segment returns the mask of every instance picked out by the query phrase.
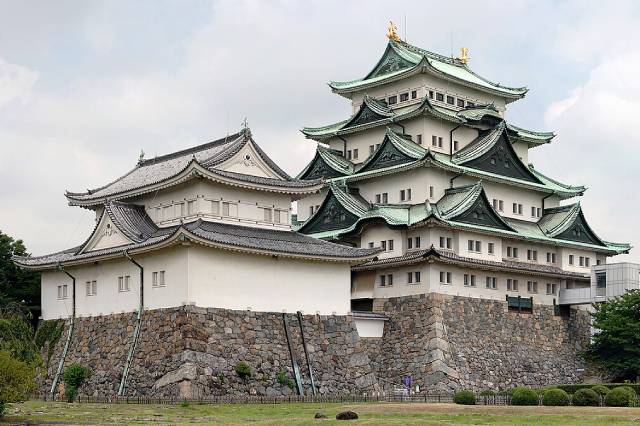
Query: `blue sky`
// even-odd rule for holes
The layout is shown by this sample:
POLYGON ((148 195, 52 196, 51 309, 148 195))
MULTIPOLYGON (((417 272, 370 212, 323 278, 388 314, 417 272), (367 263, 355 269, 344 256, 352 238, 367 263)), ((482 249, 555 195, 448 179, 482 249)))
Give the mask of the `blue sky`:
MULTIPOLYGON (((65 206, 64 189, 79 191, 102 185, 133 167, 142 149, 149 157, 211 140, 237 130, 246 115, 257 141, 288 172, 295 175, 313 155, 314 145, 298 132, 302 126, 322 125, 345 118, 349 113, 348 101, 330 92, 325 82, 361 77, 369 71, 385 48, 387 22, 394 19, 402 36, 406 32, 409 42, 439 53, 456 55, 461 45, 470 48, 471 67, 482 75, 505 84, 531 88, 526 98, 510 105, 507 118, 516 125, 559 133, 551 145, 535 149, 530 156, 537 168, 567 183, 584 184, 590 188, 581 200, 589 220, 601 238, 638 244, 640 233, 637 223, 640 202, 634 191, 639 182, 640 84, 636 71, 640 68, 640 3, 629 1, 489 1, 481 2, 403 1, 136 1, 66 1, 48 2, 0 0, 0 180, 0 229, 24 241, 35 255, 80 244, 94 225, 91 211, 65 206)), ((640 254, 615 258, 640 261, 640 254)))

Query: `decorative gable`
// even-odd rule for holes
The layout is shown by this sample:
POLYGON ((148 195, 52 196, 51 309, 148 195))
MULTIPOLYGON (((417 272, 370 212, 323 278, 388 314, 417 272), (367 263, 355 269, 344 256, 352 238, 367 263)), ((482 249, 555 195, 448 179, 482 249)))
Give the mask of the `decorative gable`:
POLYGON ((498 229, 512 231, 513 229, 506 225, 502 219, 495 211, 486 197, 483 191, 476 199, 474 203, 470 207, 460 214, 449 219, 452 221, 488 227, 498 229))
POLYGON ((410 68, 415 66, 415 64, 403 58, 389 45, 376 67, 364 79, 369 79, 373 78, 405 69, 410 68))
POLYGON ((215 166, 216 169, 248 175, 280 179, 282 177, 268 165, 261 157, 254 147, 252 142, 248 141, 239 151, 230 158, 219 165, 215 166))
POLYGON ((603 243, 591 229, 587 223, 581 211, 570 226, 562 232, 556 235, 555 238, 565 240, 598 245, 604 245, 603 243))
POLYGON ((381 147, 377 151, 370 160, 366 162, 358 172, 361 172, 383 168, 415 161, 415 159, 402 152, 392 143, 387 138, 381 147))
POLYGON ((379 114, 371 109, 364 101, 358 113, 343 127, 352 127, 369 123, 389 118, 385 116, 380 114, 379 114))
POLYGON ((320 210, 307 221, 299 231, 305 234, 310 234, 347 228, 351 226, 358 220, 357 216, 346 209, 337 199, 333 193, 329 192, 328 197, 320 208, 320 210))
POLYGON ((344 176, 346 175, 342 173, 329 166, 317 152, 312 162, 304 173, 299 176, 299 179, 307 180, 320 179, 327 179, 344 176))
POLYGON ((532 182, 537 183, 541 183, 533 174, 522 162, 518 157, 509 140, 505 132, 503 131, 492 146, 482 154, 466 162, 462 163, 465 166, 500 175, 532 182))
POLYGON ((94 232, 82 249, 81 252, 86 252, 115 247, 128 245, 134 242, 126 236, 112 221, 106 213, 104 213, 101 218, 94 232))

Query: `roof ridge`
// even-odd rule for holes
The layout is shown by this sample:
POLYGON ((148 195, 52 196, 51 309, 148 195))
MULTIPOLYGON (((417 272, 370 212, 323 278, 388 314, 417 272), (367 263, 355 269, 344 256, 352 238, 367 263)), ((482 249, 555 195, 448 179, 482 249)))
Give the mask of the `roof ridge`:
POLYGON ((140 161, 138 164, 142 167, 149 165, 157 164, 157 163, 184 156, 198 152, 215 146, 225 144, 223 143, 235 142, 240 137, 245 135, 244 130, 241 131, 216 140, 192 147, 171 153, 140 161))

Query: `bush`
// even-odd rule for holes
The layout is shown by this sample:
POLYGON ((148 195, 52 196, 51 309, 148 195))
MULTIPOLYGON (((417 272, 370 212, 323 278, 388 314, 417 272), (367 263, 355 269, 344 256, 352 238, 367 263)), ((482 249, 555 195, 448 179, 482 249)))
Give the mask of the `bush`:
POLYGON ((0 401, 0 417, 1 419, 4 415, 6 411, 6 407, 4 403, 0 401))
POLYGON ((244 362, 239 362, 235 367, 235 371, 239 377, 243 379, 247 378, 251 376, 251 370, 248 364, 244 362))
POLYGON ((78 394, 78 390, 88 376, 89 372, 87 368, 81 365, 76 363, 77 364, 72 364, 67 367, 64 372, 63 378, 65 385, 65 396, 68 402, 73 402, 78 394))
POLYGON ((468 390, 462 390, 455 393, 453 399, 454 403, 462 405, 475 405, 476 401, 475 395, 472 391, 468 390))
POLYGON ((496 393, 494 391, 490 390, 483 390, 480 394, 480 396, 488 397, 489 396, 496 396, 496 393))
POLYGON ((35 373, 35 369, 32 365, 12 357, 8 351, 0 351, 0 403, 2 410, 6 409, 6 403, 15 402, 21 402, 27 400, 29 396, 36 386, 34 379, 35 373))
POLYGON ((575 406, 599 406, 601 397, 594 389, 588 389, 586 388, 577 390, 573 395, 572 400, 572 404, 575 406))
POLYGON ((627 407, 634 406, 636 397, 635 391, 631 388, 627 386, 622 386, 612 389, 605 397, 605 404, 610 407, 627 407))
POLYGON ((555 388, 551 388, 546 390, 543 395, 542 404, 546 406, 568 406, 570 402, 570 398, 568 394, 564 391, 560 389, 555 388))
POLYGON ((599 384, 591 387, 591 390, 595 391, 599 396, 604 397, 610 392, 610 389, 603 385, 599 384))
POLYGON ((539 398, 537 393, 532 389, 524 387, 516 387, 513 391, 511 401, 512 405, 526 406, 539 405, 539 398))
POLYGON ((279 372, 277 375, 277 380, 280 385, 284 385, 287 384, 288 378, 286 373, 284 372, 279 372))
POLYGON ((294 389, 296 385, 295 386, 295 382, 292 378, 288 379, 287 384, 288 387, 293 390, 294 389))
POLYGON ((616 387, 623 386, 628 386, 634 389, 637 394, 640 395, 640 383, 602 383, 597 385, 587 384, 581 384, 559 385, 553 386, 566 391, 567 393, 571 394, 575 393, 579 389, 584 389, 588 388, 590 389, 601 386, 610 390, 616 387))

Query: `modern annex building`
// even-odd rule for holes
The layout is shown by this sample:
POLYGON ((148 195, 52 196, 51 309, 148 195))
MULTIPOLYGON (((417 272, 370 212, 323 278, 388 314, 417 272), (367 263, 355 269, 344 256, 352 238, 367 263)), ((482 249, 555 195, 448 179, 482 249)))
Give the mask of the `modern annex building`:
POLYGON ((64 326, 64 338, 51 342, 41 389, 55 394, 64 365, 75 361, 90 366, 92 373, 81 394, 207 397, 219 395, 370 394, 389 392, 410 378, 412 390, 426 393, 509 388, 518 385, 542 386, 580 381, 585 367, 578 354, 590 337, 590 321, 582 292, 588 290, 592 267, 630 249, 629 245, 604 241, 589 225, 579 203, 573 202, 586 188, 558 182, 528 162, 528 152, 552 141, 554 134, 522 129, 506 121, 506 105, 525 96, 527 89, 499 85, 471 71, 466 49, 459 58, 445 57, 408 44, 390 26, 385 54, 363 79, 329 83, 333 91, 352 101, 354 115, 338 123, 302 131, 318 143, 316 155, 296 179, 285 174, 255 143, 248 128, 214 142, 152 159, 142 159, 130 172, 108 184, 86 192, 65 194, 70 204, 96 211, 96 228, 81 246, 46 256, 14 258, 21 267, 42 271, 43 320, 64 326), (236 372, 241 362, 248 365, 252 374, 243 377, 236 372), (297 201, 297 218, 291 214, 291 201, 297 201))
POLYGON ((304 180, 324 179, 324 190, 298 201, 299 232, 356 247, 383 249, 379 258, 353 267, 352 294, 353 308, 379 311, 387 298, 434 293, 507 301, 514 309, 531 309, 531 304, 564 305, 563 290, 590 286, 591 266, 604 264, 609 256, 628 252, 630 245, 605 241, 590 227, 579 203, 573 200, 586 192, 584 187, 559 182, 528 162, 529 149, 542 149, 555 138, 553 133, 525 130, 507 121, 507 105, 526 96, 527 88, 502 86, 470 70, 466 48, 460 58, 445 57, 404 42, 390 29, 388 46, 374 68, 361 79, 328 83, 334 92, 352 101, 353 115, 344 121, 320 127, 302 129, 305 136, 318 142, 316 155, 297 178, 304 180))

